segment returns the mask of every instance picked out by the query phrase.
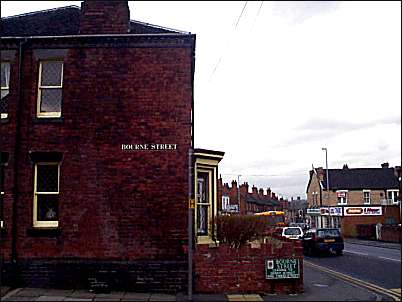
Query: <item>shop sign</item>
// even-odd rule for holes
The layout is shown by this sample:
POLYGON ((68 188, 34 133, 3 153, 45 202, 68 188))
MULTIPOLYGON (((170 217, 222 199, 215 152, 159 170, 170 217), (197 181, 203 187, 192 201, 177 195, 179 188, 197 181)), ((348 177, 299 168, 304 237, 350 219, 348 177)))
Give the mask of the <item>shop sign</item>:
POLYGON ((344 214, 346 216, 378 216, 382 215, 382 208, 380 207, 345 207, 344 214))
POLYGON ((314 208, 310 209, 307 209, 307 215, 320 215, 320 209, 318 208, 314 208))
POLYGON ((266 259, 265 264, 266 279, 289 279, 300 278, 300 270, 299 259, 291 258, 280 258, 278 259, 266 259))
POLYGON ((328 215, 329 213, 329 209, 327 208, 320 208, 320 214, 323 215, 328 215))
POLYGON ((342 207, 331 207, 330 210, 330 215, 333 216, 342 216, 343 214, 342 207))

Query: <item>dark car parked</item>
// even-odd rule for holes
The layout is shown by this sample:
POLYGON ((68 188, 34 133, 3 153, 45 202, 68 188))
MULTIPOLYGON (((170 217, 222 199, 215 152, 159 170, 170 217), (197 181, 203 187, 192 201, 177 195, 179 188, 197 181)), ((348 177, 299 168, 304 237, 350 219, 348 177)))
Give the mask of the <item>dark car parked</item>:
POLYGON ((316 229, 310 229, 306 231, 302 239, 303 247, 304 252, 308 254, 314 254, 318 252, 331 252, 341 255, 343 251, 344 247, 344 243, 343 238, 339 229, 335 228, 318 228, 316 229))

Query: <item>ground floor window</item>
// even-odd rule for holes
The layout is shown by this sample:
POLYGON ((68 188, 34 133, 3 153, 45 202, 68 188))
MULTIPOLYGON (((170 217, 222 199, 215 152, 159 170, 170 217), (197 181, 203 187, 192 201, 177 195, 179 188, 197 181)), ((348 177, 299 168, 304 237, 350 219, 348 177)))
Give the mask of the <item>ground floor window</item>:
POLYGON ((208 235, 208 231, 210 212, 211 207, 210 196, 210 187, 209 172, 199 172, 197 182, 197 206, 196 211, 197 215, 196 219, 197 223, 197 235, 208 235))
POLYGON ((51 163, 47 162, 45 163, 35 163, 34 180, 34 193, 33 216, 33 223, 34 227, 58 227, 59 213, 59 190, 60 168, 59 163, 51 163))

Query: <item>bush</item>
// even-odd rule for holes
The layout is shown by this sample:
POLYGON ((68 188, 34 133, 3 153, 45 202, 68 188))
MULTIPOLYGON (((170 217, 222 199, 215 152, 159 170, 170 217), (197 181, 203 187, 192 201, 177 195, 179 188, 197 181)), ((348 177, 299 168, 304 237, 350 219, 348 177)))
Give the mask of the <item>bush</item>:
POLYGON ((221 242, 229 244, 230 247, 234 248, 238 248, 242 245, 254 240, 262 238, 265 234, 269 226, 266 220, 260 217, 247 215, 248 216, 235 215, 231 216, 217 216, 217 239, 221 242))

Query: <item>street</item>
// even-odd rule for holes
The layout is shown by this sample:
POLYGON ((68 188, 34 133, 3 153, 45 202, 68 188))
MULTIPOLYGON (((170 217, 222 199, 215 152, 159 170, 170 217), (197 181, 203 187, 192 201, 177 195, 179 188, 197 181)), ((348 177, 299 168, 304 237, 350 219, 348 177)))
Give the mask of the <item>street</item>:
POLYGON ((400 268, 401 259, 400 250, 396 249, 383 248, 374 246, 369 246, 357 244, 345 243, 344 255, 340 256, 326 255, 310 257, 311 256, 305 256, 305 261, 318 265, 369 283, 385 289, 391 290, 400 294, 401 274, 401 266, 400 268))

